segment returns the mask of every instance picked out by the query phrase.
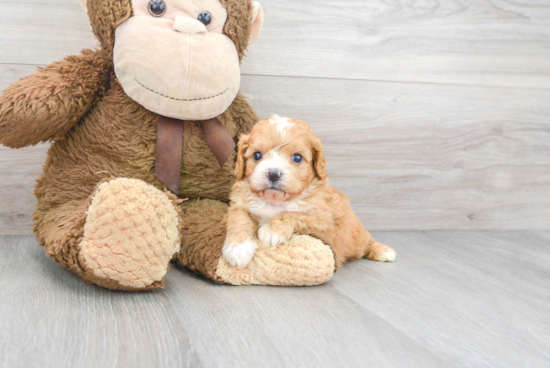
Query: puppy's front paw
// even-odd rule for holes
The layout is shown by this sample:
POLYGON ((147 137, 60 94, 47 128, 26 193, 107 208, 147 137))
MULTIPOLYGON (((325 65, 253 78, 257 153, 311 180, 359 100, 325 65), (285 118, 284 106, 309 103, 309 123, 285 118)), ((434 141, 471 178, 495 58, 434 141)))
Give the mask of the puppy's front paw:
POLYGON ((281 244, 289 241, 292 235, 292 229, 276 228, 270 223, 264 225, 259 229, 258 233, 258 237, 261 243, 267 246, 277 246, 281 244))
POLYGON ((258 247, 257 243, 253 241, 244 241, 240 243, 226 243, 223 248, 223 255, 225 259, 230 265, 241 268, 245 268, 249 264, 253 257, 258 247))

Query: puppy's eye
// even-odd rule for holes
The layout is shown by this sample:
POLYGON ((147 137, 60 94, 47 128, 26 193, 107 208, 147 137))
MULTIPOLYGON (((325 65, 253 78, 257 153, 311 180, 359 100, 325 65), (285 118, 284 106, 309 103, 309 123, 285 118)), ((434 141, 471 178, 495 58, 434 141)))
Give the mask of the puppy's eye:
POLYGON ((155 17, 159 17, 163 16, 166 12, 166 5, 164 1, 162 0, 152 0, 149 2, 148 9, 150 14, 155 17))
POLYGON ((302 163, 303 159, 303 157, 299 154, 294 154, 292 157, 292 161, 295 163, 299 164, 302 163))
POLYGON ((257 153, 254 153, 253 157, 254 161, 258 161, 261 160, 263 156, 262 155, 260 152, 255 152, 257 153))
POLYGON ((201 22, 206 26, 208 26, 211 22, 211 15, 209 12, 205 11, 198 15, 197 19, 201 22))

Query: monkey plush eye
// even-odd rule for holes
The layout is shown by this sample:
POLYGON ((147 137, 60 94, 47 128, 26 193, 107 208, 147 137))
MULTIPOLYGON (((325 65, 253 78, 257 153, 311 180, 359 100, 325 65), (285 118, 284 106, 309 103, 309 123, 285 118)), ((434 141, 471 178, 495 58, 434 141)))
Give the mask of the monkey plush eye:
POLYGON ((258 161, 261 160, 263 156, 262 155, 260 152, 255 152, 257 153, 254 153, 253 157, 254 161, 258 161))
POLYGON ((211 22, 211 15, 210 13, 206 11, 207 12, 202 12, 202 13, 198 15, 197 19, 201 22, 206 26, 208 26, 211 22))
POLYGON ((164 1, 162 0, 152 0, 149 2, 148 9, 150 14, 155 17, 160 17, 166 13, 166 5, 164 1))
POLYGON ((294 154, 292 157, 292 161, 298 164, 302 163, 303 159, 303 157, 299 154, 294 154))

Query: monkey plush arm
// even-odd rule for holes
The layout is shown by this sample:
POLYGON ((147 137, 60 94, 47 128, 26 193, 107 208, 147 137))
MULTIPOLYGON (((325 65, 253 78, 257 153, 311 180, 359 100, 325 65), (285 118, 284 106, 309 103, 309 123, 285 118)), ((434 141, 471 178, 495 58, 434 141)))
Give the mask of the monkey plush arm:
POLYGON ((19 148, 58 138, 68 132, 86 113, 93 104, 97 97, 105 92, 106 78, 102 71, 105 67, 104 62, 97 51, 83 50, 81 55, 68 57, 63 60, 40 69, 37 73, 23 78, 8 87, 0 98, 0 144, 13 148, 19 148))

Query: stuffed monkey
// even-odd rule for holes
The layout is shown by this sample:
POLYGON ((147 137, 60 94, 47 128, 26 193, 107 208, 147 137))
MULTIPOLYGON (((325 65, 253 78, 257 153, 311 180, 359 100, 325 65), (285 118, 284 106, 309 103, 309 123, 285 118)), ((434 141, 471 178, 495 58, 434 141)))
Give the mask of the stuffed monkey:
POLYGON ((218 282, 233 284, 310 285, 323 283, 333 276, 334 256, 329 247, 313 235, 296 234, 289 243, 275 248, 261 248, 247 269, 232 268, 221 258, 226 229, 224 219, 231 187, 234 182, 235 145, 240 135, 248 133, 258 117, 239 92, 241 60, 248 45, 259 35, 263 21, 262 6, 249 0, 89 0, 85 4, 99 47, 50 65, 8 87, 0 98, 0 143, 8 147, 19 148, 47 141, 52 141, 43 173, 34 188, 38 204, 33 216, 34 232, 39 243, 54 260, 91 283, 116 290, 147 290, 163 287, 165 275, 171 261, 218 282))

